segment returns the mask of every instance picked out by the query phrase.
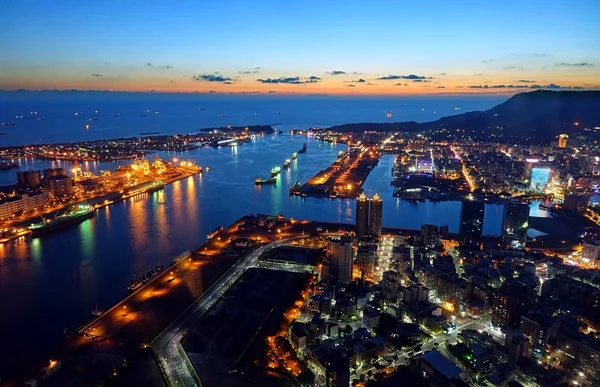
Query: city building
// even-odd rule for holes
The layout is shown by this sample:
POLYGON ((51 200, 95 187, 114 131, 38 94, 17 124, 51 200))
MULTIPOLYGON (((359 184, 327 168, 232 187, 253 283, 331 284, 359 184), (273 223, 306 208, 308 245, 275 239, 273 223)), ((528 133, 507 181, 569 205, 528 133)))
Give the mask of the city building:
POLYGON ((41 193, 19 195, 10 197, 0 201, 0 219, 8 219, 15 214, 25 213, 33 210, 42 208, 49 203, 49 195, 46 191, 41 193))
POLYGON ((548 186, 550 179, 551 170, 548 168, 542 168, 536 167, 531 169, 530 179, 530 183, 529 188, 536 191, 545 191, 548 186))
POLYGON ((361 193, 356 201, 356 237, 359 239, 363 238, 369 231, 369 200, 365 194, 361 193))
POLYGON ((529 212, 530 210, 528 205, 524 203, 509 203, 505 205, 502 224, 502 232, 503 242, 508 246, 514 248, 524 248, 526 244, 528 226, 529 216, 529 212))
POLYGON ((363 272, 365 276, 370 277, 372 276, 375 270, 377 257, 377 246, 365 245, 360 247, 359 245, 355 262, 355 266, 362 274, 363 272))
POLYGON ((352 280, 353 256, 352 241, 350 237, 346 236, 343 236, 338 239, 330 239, 327 244, 328 254, 331 265, 331 273, 336 277, 339 282, 348 283, 352 280))
POLYGON ((381 237, 382 233, 382 211, 383 201, 380 196, 376 192, 370 201, 369 228, 369 232, 372 236, 377 237, 381 237))
POLYGON ((40 171, 39 170, 35 171, 23 171, 17 172, 17 186, 33 189, 37 189, 41 186, 41 182, 40 171))
POLYGON ((564 197, 564 201, 562 207, 564 209, 582 213, 585 213, 587 209, 591 196, 591 195, 587 193, 577 192, 573 191, 565 194, 564 197))
POLYGON ((566 134, 560 134, 559 136, 558 143, 558 147, 561 148, 566 148, 569 136, 566 134))
POLYGON ((52 176, 48 178, 48 186, 50 193, 53 197, 64 197, 73 194, 73 181, 70 177, 62 175, 58 175, 56 176, 52 176))
POLYGON ((462 370, 438 351, 430 351, 416 358, 416 365, 422 376, 428 381, 430 386, 452 386, 454 381, 459 381, 462 370))
POLYGON ((581 257, 583 262, 597 267, 600 265, 598 261, 600 257, 600 240, 591 240, 589 241, 583 241, 583 248, 581 257))
POLYGON ((477 201, 463 201, 462 205, 460 225, 460 229, 461 247, 478 250, 477 246, 482 234, 484 214, 484 203, 477 201))

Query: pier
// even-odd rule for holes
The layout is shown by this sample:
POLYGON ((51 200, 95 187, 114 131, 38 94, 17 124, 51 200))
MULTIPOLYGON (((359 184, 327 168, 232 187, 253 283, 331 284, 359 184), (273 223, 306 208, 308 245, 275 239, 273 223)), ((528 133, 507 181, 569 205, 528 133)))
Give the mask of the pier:
POLYGON ((298 190, 291 190, 289 194, 309 197, 349 198, 353 199, 357 197, 363 184, 374 167, 378 164, 381 154, 374 148, 362 148, 352 148, 347 152, 341 152, 337 159, 326 169, 319 172, 305 183, 298 190))

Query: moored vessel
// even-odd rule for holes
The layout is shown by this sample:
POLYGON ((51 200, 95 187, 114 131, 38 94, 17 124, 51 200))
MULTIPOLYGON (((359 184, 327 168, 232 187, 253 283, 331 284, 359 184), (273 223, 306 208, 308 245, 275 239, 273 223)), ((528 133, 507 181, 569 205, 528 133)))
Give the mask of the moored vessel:
POLYGON ((280 174, 281 170, 281 168, 277 166, 277 167, 272 168, 271 171, 271 177, 275 177, 280 174))
POLYGON ((271 184, 275 184, 277 180, 275 177, 273 177, 269 179, 262 179, 261 177, 257 177, 254 182, 256 186, 257 185, 262 185, 271 184))
POLYGON ((67 212, 52 219, 43 219, 42 222, 31 224, 28 228, 31 232, 32 237, 36 237, 42 235, 61 229, 70 225, 79 223, 94 216, 95 214, 95 208, 87 204, 78 204, 70 207, 67 212))
POLYGON ((215 236, 222 230, 225 228, 222 226, 218 226, 218 227, 211 231, 212 232, 207 233, 206 239, 209 240, 213 238, 215 236))

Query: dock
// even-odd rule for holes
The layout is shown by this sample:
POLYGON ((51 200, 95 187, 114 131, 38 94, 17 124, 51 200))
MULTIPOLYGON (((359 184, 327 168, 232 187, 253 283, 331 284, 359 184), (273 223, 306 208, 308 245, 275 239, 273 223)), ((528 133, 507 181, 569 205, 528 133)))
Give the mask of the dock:
POLYGON ((355 199, 359 194, 360 190, 366 179, 372 170, 378 163, 381 155, 377 149, 373 148, 353 148, 346 153, 342 152, 336 160, 326 169, 319 172, 305 183, 297 190, 291 190, 289 194, 306 197, 317 197, 346 198, 355 199))

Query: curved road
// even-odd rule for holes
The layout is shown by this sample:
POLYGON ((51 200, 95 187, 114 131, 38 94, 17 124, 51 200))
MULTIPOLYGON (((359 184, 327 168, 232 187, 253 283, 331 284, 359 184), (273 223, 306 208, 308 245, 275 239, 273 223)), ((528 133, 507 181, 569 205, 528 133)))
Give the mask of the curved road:
POLYGON ((257 265, 259 258, 268 251, 294 240, 304 238, 304 236, 289 238, 260 247, 243 257, 234 265, 214 284, 159 335, 151 344, 169 386, 197 386, 202 384, 181 344, 182 337, 193 328, 196 323, 220 298, 239 277, 248 269, 257 265))

